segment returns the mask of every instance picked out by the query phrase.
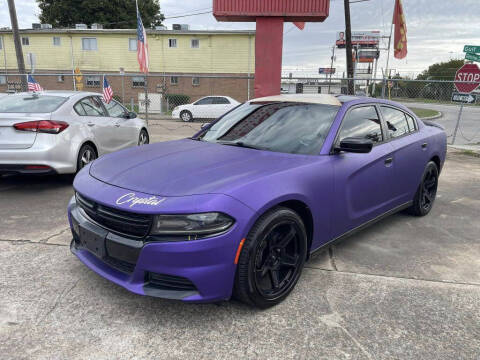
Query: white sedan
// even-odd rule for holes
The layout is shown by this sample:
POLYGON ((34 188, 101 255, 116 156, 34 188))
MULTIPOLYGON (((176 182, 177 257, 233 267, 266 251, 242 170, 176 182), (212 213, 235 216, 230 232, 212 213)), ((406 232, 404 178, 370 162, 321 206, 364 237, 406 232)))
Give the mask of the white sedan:
POLYGON ((239 105, 240 103, 231 97, 225 96, 208 96, 200 99, 193 103, 177 106, 172 112, 172 117, 181 119, 182 121, 189 122, 195 119, 216 119, 239 105))
POLYGON ((132 146, 148 144, 149 138, 146 122, 114 100, 107 104, 102 100, 102 96, 96 93, 65 91, 44 91, 36 93, 19 93, 0 97, 0 174, 27 174, 74 173, 101 155, 132 146))

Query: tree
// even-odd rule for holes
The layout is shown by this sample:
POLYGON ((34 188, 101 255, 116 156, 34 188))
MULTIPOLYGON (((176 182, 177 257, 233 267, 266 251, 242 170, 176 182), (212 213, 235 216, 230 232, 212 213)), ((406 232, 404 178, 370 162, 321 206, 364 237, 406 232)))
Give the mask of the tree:
POLYGON ((454 80, 456 72, 460 67, 464 65, 464 60, 451 60, 447 62, 438 63, 431 65, 428 69, 424 71, 419 75, 417 76, 417 80, 450 80, 450 81, 454 80))
MULTIPOLYGON (((135 0, 36 0, 41 11, 39 18, 42 23, 47 23, 51 24, 55 27, 62 27, 73 28, 76 24, 81 23, 89 25, 96 23, 102 24, 106 28, 137 28, 135 0)), ((138 3, 139 8, 145 28, 152 28, 161 24, 164 17, 160 10, 159 0, 139 0, 138 3)))

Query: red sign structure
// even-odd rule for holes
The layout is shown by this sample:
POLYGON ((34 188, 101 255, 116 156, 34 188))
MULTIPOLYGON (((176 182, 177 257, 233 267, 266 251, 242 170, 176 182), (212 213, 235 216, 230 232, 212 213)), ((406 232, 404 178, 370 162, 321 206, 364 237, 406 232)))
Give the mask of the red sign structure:
MULTIPOLYGON (((213 0, 213 13, 218 21, 256 21, 257 25, 256 31, 255 52, 256 59, 255 72, 255 98, 281 94, 281 69, 282 63, 283 29, 285 21, 297 23, 306 22, 323 22, 329 15, 330 0, 243 0, 239 1, 225 0, 213 0)), ((295 24, 301 28, 303 24, 295 24)))
POLYGON ((479 67, 475 64, 466 64, 458 70, 455 77, 455 86, 460 93, 470 93, 476 89, 480 86, 480 71, 479 67))

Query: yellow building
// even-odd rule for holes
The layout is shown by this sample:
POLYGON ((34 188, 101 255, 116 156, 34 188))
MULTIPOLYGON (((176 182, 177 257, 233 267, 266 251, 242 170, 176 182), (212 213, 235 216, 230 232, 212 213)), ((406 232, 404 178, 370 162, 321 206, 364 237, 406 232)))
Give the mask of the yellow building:
MULTIPOLYGON (((244 100, 248 95, 248 83, 253 87, 253 81, 249 82, 245 78, 254 73, 255 61, 255 31, 198 31, 148 30, 147 34, 150 57, 150 75, 148 85, 151 91, 168 88, 170 93, 179 93, 186 94, 194 98, 215 93, 229 95, 244 100)), ((84 75, 83 80, 85 88, 100 88, 100 79, 103 73, 112 74, 109 79, 113 87, 119 89, 121 80, 127 98, 136 94, 145 83, 138 72, 136 30, 126 29, 84 29, 41 29, 39 30, 20 30, 21 39, 27 71, 31 72, 32 62, 37 81, 46 89, 64 89, 73 88, 73 70, 78 67, 84 75), (123 81, 121 76, 113 76, 123 72, 127 74, 123 81), (47 73, 51 76, 41 76, 47 73)), ((18 72, 13 38, 10 30, 0 30, 0 91, 7 89, 7 83, 17 79, 13 74, 18 72)))

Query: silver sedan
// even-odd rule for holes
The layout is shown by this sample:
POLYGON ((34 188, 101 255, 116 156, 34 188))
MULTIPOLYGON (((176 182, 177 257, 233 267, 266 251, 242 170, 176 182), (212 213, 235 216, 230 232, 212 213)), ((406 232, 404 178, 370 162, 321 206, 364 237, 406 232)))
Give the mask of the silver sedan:
POLYGON ((107 104, 103 100, 101 94, 96 93, 67 91, 45 91, 37 93, 19 93, 0 97, 0 174, 11 173, 34 173, 41 174, 54 173, 63 174, 76 172, 99 156, 132 146, 149 144, 149 136, 146 122, 114 100, 107 104))

